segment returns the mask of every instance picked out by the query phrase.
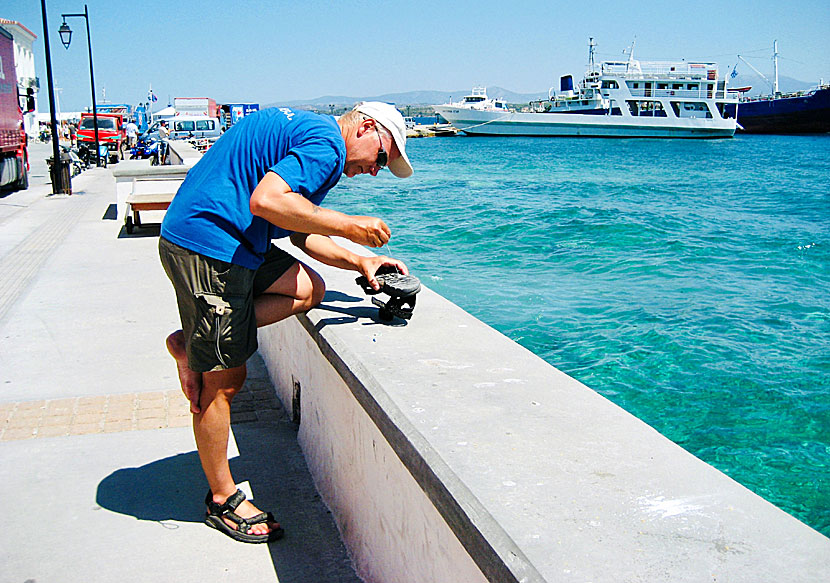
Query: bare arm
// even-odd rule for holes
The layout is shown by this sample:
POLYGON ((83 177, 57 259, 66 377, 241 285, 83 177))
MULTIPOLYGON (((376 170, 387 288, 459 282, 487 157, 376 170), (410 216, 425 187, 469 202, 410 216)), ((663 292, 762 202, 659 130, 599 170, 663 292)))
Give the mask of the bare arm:
POLYGON ((252 213, 279 227, 295 232, 342 236, 357 243, 378 248, 388 242, 391 232, 388 226, 379 218, 349 215, 317 206, 291 190, 287 183, 277 174, 269 171, 256 187, 251 197, 250 208, 252 213))
POLYGON ((315 259, 329 265, 343 269, 357 271, 366 277, 374 289, 379 289, 379 285, 375 277, 378 268, 385 265, 395 266, 401 273, 408 274, 408 270, 403 262, 384 256, 364 256, 358 255, 342 247, 326 236, 315 234, 293 233, 290 238, 293 244, 315 259))

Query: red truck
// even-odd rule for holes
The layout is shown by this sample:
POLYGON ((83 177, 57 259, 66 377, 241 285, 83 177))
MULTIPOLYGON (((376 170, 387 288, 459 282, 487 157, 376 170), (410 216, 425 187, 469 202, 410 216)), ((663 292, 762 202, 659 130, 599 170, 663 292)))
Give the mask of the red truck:
MULTIPOLYGON (((99 113, 95 116, 91 113, 82 113, 79 126, 77 131, 78 149, 82 156, 87 155, 94 152, 95 133, 94 126, 95 121, 92 117, 97 117, 99 145, 105 145, 108 149, 111 162, 116 162, 120 159, 124 159, 126 144, 126 135, 123 117, 120 113, 99 113)), ((94 160, 94 154, 88 159, 94 160)))
MULTIPOLYGON (((0 26, 0 187, 11 187, 15 189, 28 189, 28 163, 27 140, 23 127, 23 113, 21 109, 14 60, 13 36, 0 26)), ((28 102, 34 102, 31 98, 27 102, 27 106, 33 108, 33 104, 29 106, 28 102)))

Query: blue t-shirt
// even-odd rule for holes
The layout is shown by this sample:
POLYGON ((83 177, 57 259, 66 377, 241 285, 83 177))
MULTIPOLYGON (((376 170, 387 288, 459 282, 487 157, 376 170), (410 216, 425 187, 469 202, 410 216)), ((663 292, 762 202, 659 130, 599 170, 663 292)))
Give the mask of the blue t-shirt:
POLYGON ((338 124, 333 117, 285 108, 270 108, 245 117, 230 128, 190 170, 169 207, 162 224, 161 235, 175 244, 210 257, 255 269, 260 265, 272 239, 288 236, 290 232, 275 226, 250 212, 250 198, 255 188, 268 171, 276 172, 293 190, 317 205, 338 181, 344 169, 346 149, 338 124))

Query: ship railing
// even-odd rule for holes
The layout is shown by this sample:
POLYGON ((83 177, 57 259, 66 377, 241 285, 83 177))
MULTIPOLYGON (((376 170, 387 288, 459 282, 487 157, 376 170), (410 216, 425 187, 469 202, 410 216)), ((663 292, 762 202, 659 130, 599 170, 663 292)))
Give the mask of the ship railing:
POLYGON ((633 97, 676 97, 702 99, 714 98, 717 99, 733 99, 735 95, 728 95, 726 91, 710 91, 703 89, 696 90, 664 89, 653 89, 649 90, 643 89, 631 89, 630 92, 633 97))
POLYGON ((651 62, 633 61, 632 63, 624 62, 603 62, 600 67, 603 75, 619 75, 634 79, 678 79, 717 80, 718 66, 714 63, 657 62, 651 62))
POLYGON ((815 94, 817 91, 830 88, 830 85, 820 85, 811 89, 785 93, 781 93, 774 95, 758 95, 754 96, 744 95, 740 96, 740 102, 761 101, 770 101, 778 99, 782 99, 804 97, 809 97, 815 94))

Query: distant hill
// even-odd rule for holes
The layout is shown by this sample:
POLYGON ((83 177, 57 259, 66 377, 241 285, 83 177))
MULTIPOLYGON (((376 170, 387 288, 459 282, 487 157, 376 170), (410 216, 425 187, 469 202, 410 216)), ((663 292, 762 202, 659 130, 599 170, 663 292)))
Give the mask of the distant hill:
MULTIPOLYGON (((303 107, 327 107, 332 105, 336 107, 351 106, 360 101, 379 101, 393 103, 399 106, 412 105, 430 105, 446 103, 451 100, 456 101, 470 93, 470 88, 453 91, 446 91, 424 90, 359 97, 353 96, 328 95, 310 99, 301 99, 271 103, 262 107, 286 106, 303 107)), ((532 100, 548 98, 547 91, 528 94, 517 93, 498 87, 487 87, 488 96, 494 98, 502 98, 511 103, 526 103, 532 100)))
MULTIPOLYGON (((725 72, 728 82, 728 87, 734 88, 739 87, 751 86, 752 88, 747 95, 764 95, 772 93, 771 86, 762 78, 754 74, 740 74, 733 78, 729 77, 729 71, 725 72)), ((780 75, 779 76, 779 90, 784 93, 806 90, 816 86, 819 80, 817 79, 812 82, 807 82, 780 75)), ((767 77, 772 79, 772 74, 767 77)))

